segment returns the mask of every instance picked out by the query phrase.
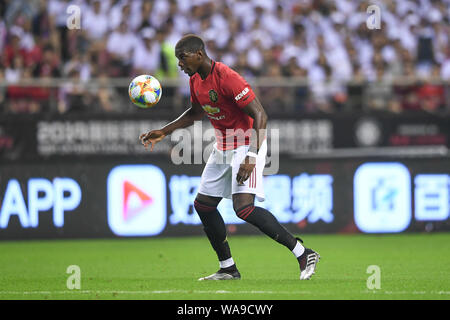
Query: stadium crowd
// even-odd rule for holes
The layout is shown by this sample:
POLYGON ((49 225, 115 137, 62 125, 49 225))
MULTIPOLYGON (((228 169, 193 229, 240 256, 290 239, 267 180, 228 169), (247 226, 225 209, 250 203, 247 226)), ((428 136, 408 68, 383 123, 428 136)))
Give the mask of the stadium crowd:
MULTIPOLYGON (((260 77, 271 77, 274 86, 266 85, 256 88, 269 112, 285 111, 332 112, 343 110, 374 109, 398 113, 413 110, 432 112, 448 112, 450 68, 450 0, 392 0, 374 1, 344 0, 335 1, 319 0, 190 0, 7 0, 0 2, 0 81, 7 84, 0 87, 0 106, 2 113, 69 112, 123 112, 131 110, 126 100, 126 88, 118 88, 107 84, 111 78, 130 78, 138 74, 151 74, 162 80, 181 78, 187 85, 186 76, 179 72, 174 54, 175 43, 185 33, 197 33, 205 40, 208 53, 213 59, 226 63, 251 81, 260 77), (373 16, 365 11, 370 4, 377 4, 381 10, 381 24, 379 29, 368 29, 366 21, 373 16), (42 85, 54 78, 64 78, 65 82, 56 88, 49 86, 20 86, 26 79, 36 79, 42 85), (67 9, 70 4, 80 9, 80 28, 69 28, 68 23, 73 12, 67 9), (285 87, 276 85, 277 79, 298 81, 298 85, 285 87), (94 84, 83 85, 92 79, 98 79, 94 84)), ((166 90, 165 94, 180 95, 187 99, 189 91, 182 87, 178 90, 166 90)))

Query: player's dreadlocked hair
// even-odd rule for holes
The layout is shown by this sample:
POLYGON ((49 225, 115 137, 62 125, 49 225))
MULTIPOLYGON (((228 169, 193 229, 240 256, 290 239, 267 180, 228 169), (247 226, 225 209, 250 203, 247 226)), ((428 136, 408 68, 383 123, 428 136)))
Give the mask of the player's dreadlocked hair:
POLYGON ((176 51, 181 50, 192 53, 200 50, 205 53, 205 46, 204 42, 199 36, 192 34, 187 34, 180 39, 176 45, 176 51))

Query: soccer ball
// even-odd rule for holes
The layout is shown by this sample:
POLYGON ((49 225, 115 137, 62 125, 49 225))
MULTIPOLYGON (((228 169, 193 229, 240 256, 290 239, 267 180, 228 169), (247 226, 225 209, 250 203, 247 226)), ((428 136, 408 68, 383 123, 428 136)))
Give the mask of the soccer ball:
POLYGON ((130 84, 128 90, 129 96, 132 102, 137 106, 141 108, 148 108, 152 107, 158 103, 161 97, 162 93, 162 89, 160 84, 158 80, 154 77, 150 75, 140 75, 133 79, 130 84))

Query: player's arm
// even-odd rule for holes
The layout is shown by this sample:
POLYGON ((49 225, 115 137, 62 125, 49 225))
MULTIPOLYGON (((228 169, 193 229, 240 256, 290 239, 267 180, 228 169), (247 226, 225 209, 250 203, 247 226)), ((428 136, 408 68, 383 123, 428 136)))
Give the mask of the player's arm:
POLYGON ((251 136, 251 141, 249 151, 257 154, 266 135, 266 129, 268 117, 263 107, 256 96, 249 104, 242 109, 246 113, 253 119, 253 129, 256 134, 251 136))
POLYGON ((150 143, 151 145, 151 152, 153 149, 155 144, 162 140, 165 137, 170 134, 177 129, 184 128, 191 126, 196 120, 200 120, 204 117, 204 112, 200 104, 196 103, 191 103, 191 107, 189 108, 176 119, 166 125, 162 128, 158 130, 152 130, 146 133, 141 134, 140 137, 141 143, 147 148, 150 143))
POLYGON ((246 157, 241 164, 236 178, 238 183, 243 184, 250 176, 256 164, 256 156, 263 141, 265 137, 267 121, 268 117, 263 107, 256 96, 248 105, 243 108, 243 111, 249 115, 253 120, 253 132, 250 143, 249 150, 246 157))

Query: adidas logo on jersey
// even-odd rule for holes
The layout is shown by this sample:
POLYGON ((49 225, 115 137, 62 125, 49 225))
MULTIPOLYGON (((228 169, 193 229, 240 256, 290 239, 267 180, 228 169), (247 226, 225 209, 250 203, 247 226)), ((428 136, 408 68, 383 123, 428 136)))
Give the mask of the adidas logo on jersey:
POLYGON ((235 95, 235 100, 238 101, 249 92, 249 88, 247 86, 243 91, 236 96, 235 95))

